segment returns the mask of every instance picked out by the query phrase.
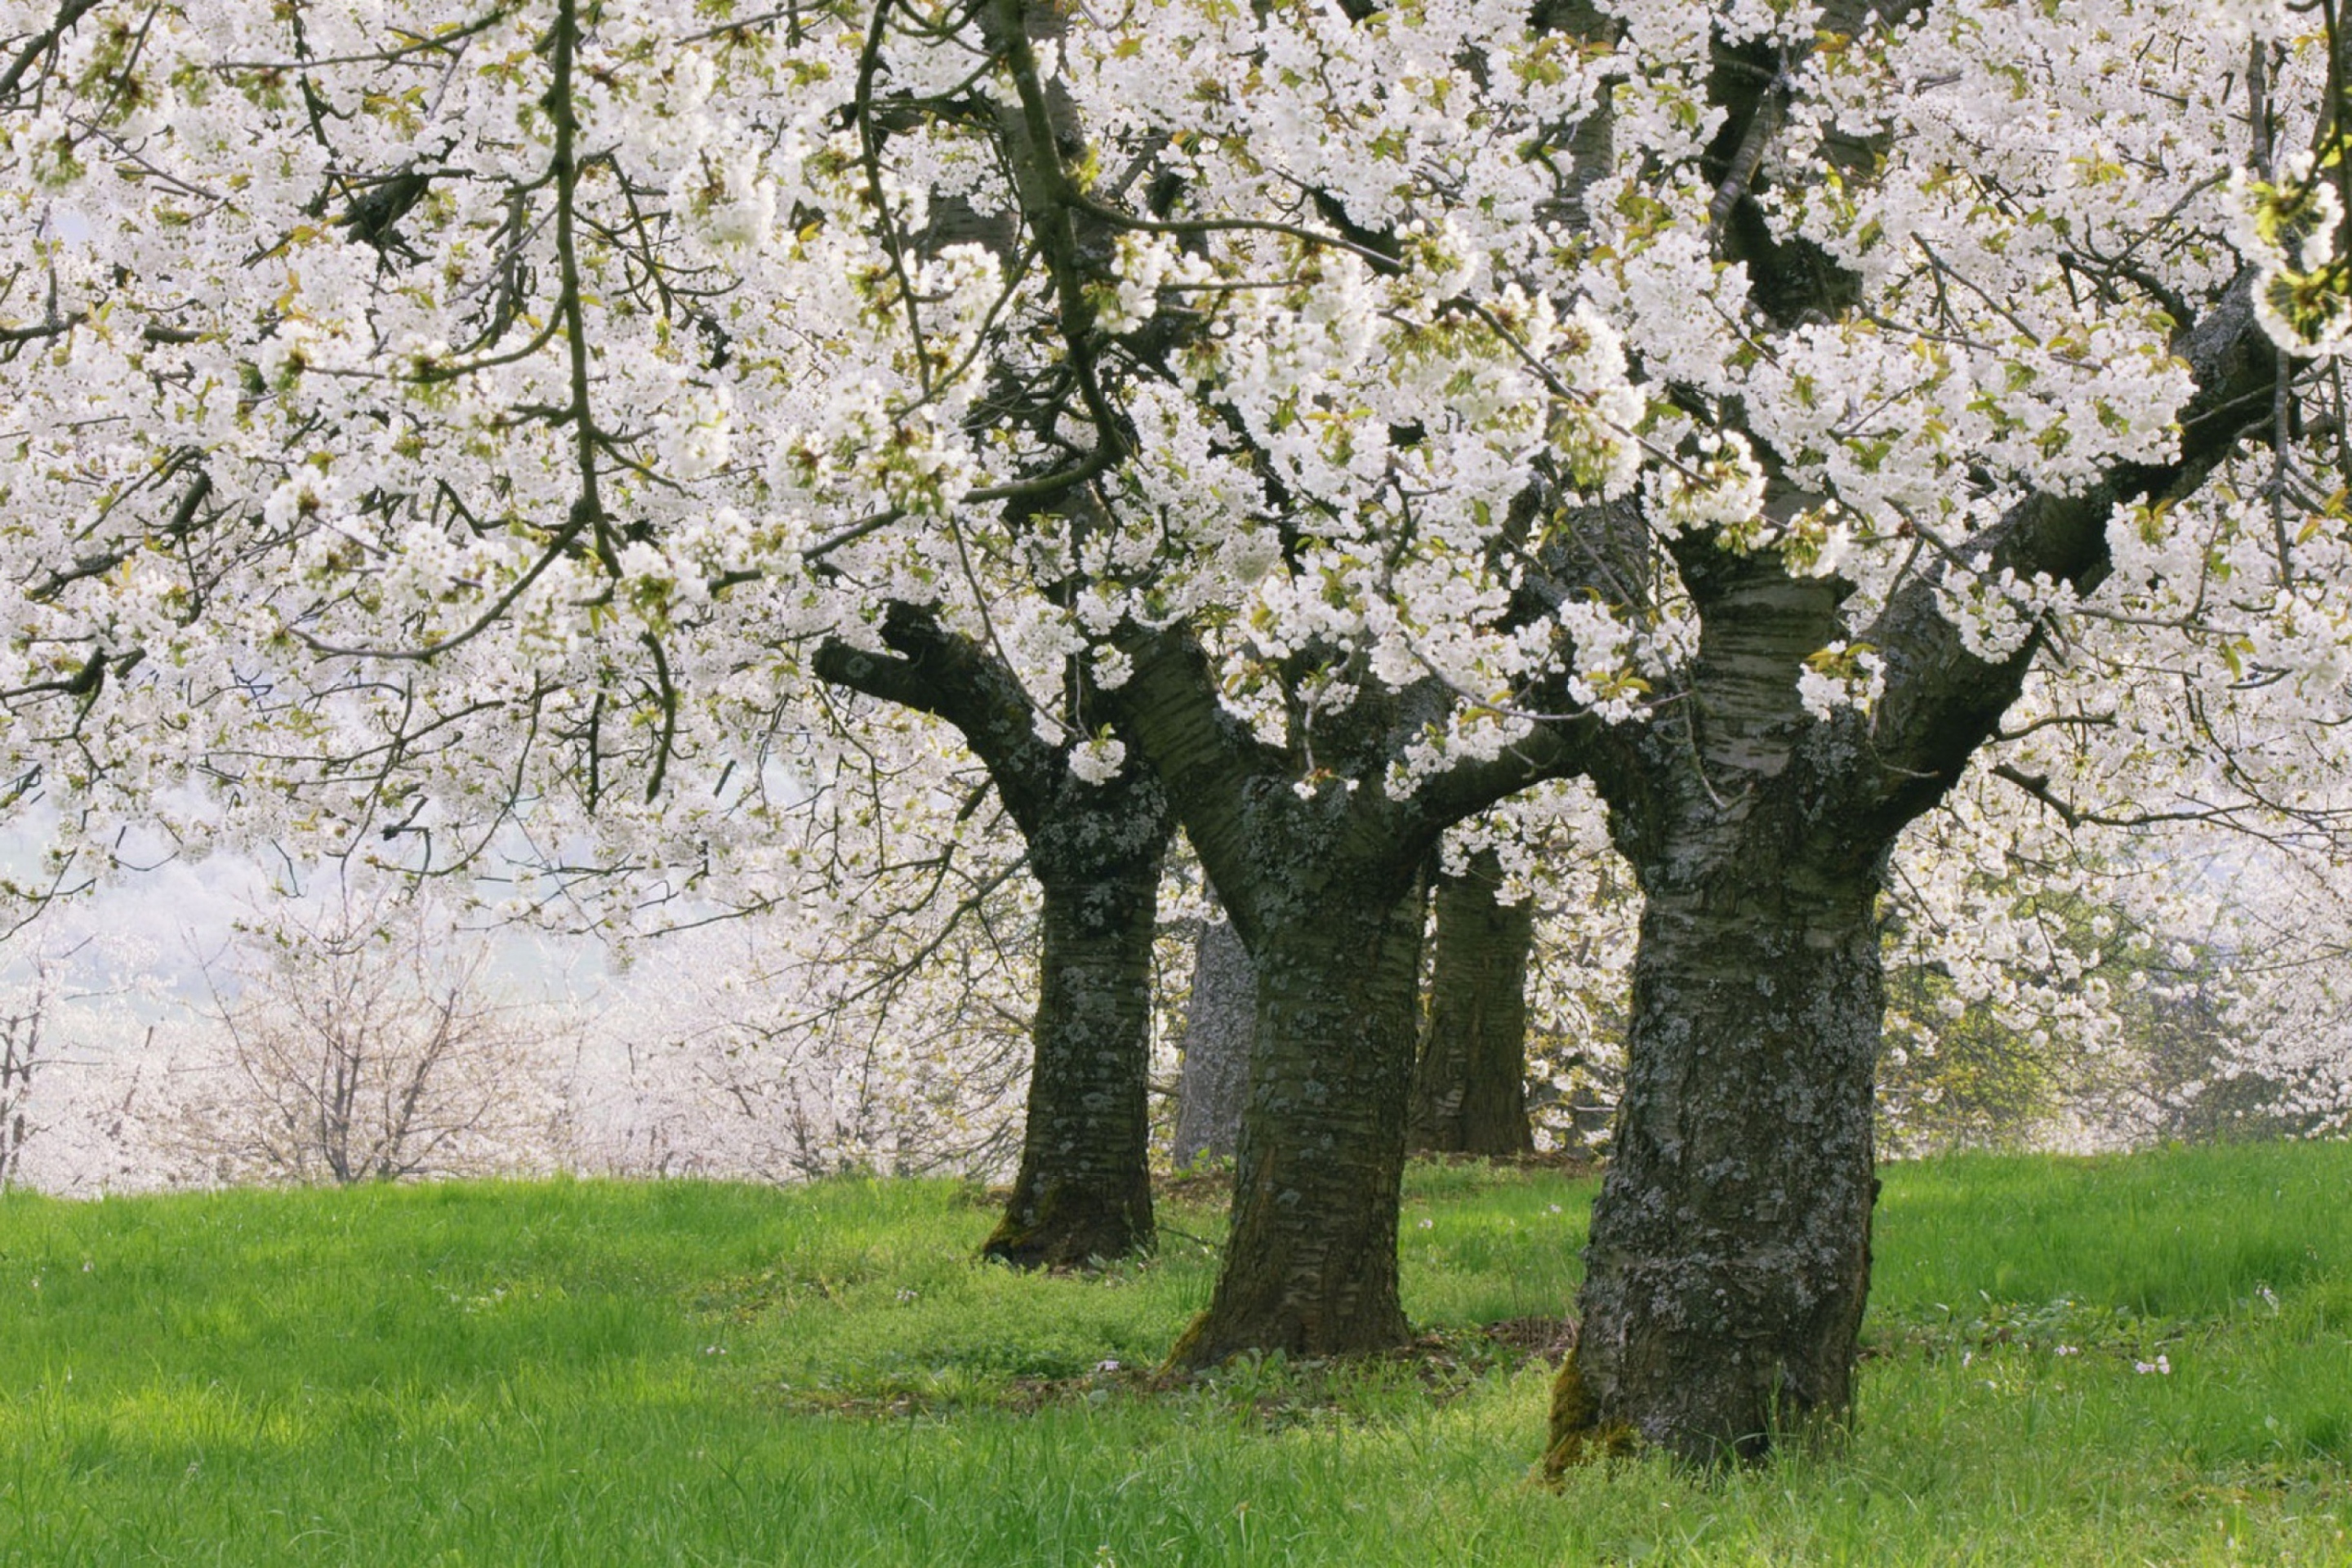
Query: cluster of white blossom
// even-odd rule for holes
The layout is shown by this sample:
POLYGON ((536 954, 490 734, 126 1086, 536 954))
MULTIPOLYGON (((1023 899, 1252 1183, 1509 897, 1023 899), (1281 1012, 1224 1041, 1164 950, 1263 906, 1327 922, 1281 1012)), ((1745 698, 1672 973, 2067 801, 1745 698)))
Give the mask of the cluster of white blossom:
MULTIPOLYGON (((397 752, 424 828, 509 797, 578 795, 577 741, 613 751, 597 789, 742 769, 741 702, 769 702, 806 638, 863 632, 886 600, 933 605, 1052 690, 1063 658, 1123 616, 1211 624, 1244 712, 1268 724, 1267 672, 1303 647, 1359 649, 1360 680, 1445 679, 1475 717, 1572 668, 1575 699, 1632 721, 1656 683, 1579 610, 1538 626, 1507 614, 1521 569, 1495 542, 1539 472, 1579 497, 1856 581, 1864 610, 1935 541, 1954 558, 2025 480, 2046 487, 2167 450, 2185 385, 2166 344, 2168 294, 2210 290, 2256 238, 2315 267, 2323 230, 2225 191, 2247 135, 2224 88, 2250 26, 2189 5, 1973 10, 1838 35, 1810 7, 1613 5, 1598 32, 1538 31, 1501 1, 1254 13, 1201 0, 1066 24, 1038 58, 1087 142, 1084 198, 1110 212, 1156 188, 1166 218, 1118 229, 1087 330, 1113 341, 1160 334, 1170 381, 1123 370, 1105 390, 1134 433, 1101 484, 1110 516, 1052 538, 985 498, 1113 438, 1082 399, 1038 427, 978 412, 1066 356, 1064 289, 1012 238, 1019 189, 993 173, 999 118, 924 111, 926 90, 1014 104, 1020 85, 979 62, 972 31, 846 5, 746 22, 677 10, 420 1, 320 14, 237 0, 189 12, 98 9, 59 37, 0 134, 15 269, 0 318, 29 339, 6 368, 13 555, 5 689, 68 684, 97 658, 120 660, 56 785, 227 770, 247 804, 299 785, 313 795, 266 828, 350 834, 400 809, 358 757, 397 752), (1770 219, 1857 272, 1864 297, 1838 320, 1772 330, 1714 236, 1708 36, 1779 55, 1788 107, 1766 153, 1770 219), (1765 516, 1757 439, 1822 501, 1794 520, 1765 516), (521 776, 491 735, 527 714, 539 737, 521 776), (1098 613, 1035 588, 1077 566, 1098 613), (321 649, 441 652, 393 668, 321 649), (115 738, 167 727, 181 738, 162 758, 115 738), (886 89, 900 120, 859 118, 886 89), (1746 433, 1702 416, 1740 406, 1746 433)), ((1494 744, 1485 721, 1453 723, 1412 768, 1494 744)), ((1954 584, 1989 616, 2044 614, 2005 586, 1954 584)), ((2276 96, 2294 106, 2309 50, 2286 50, 2276 96)), ((1668 615, 1670 595, 1616 605, 1616 626, 1668 615)), ((11 742, 26 767, 47 737, 37 723, 11 742)), ((39 35, 44 9, 19 5, 10 33, 39 35)), ((2319 214, 2328 184, 2282 174, 2319 214)))

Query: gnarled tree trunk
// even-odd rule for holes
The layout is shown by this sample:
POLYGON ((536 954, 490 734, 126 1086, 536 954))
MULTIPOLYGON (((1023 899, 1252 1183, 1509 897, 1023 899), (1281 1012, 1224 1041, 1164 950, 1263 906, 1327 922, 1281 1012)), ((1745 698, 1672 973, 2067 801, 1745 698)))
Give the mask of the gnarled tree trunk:
POLYGON ((1555 1383, 1548 1468, 1636 1438, 1703 1464, 1762 1454, 1778 1434, 1836 1428, 1846 1417, 1870 1262, 1870 1217, 1874 1196, 1873 1084, 1883 1005, 1874 869, 1832 869, 1706 846, 1680 864, 1669 858, 1643 867, 1649 891, 1635 967, 1627 1074, 1611 1164, 1591 1226, 1578 1345, 1555 1383))
POLYGON ((1475 854, 1463 875, 1440 879, 1435 896, 1433 951, 1427 1014, 1412 1084, 1408 1125, 1409 1149, 1508 1157, 1534 1148, 1525 1093, 1526 982, 1536 914, 1531 900, 1504 904, 1498 896, 1504 876, 1498 855, 1487 848, 1475 854))
POLYGON ((1209 1308, 1190 1328, 1171 1356, 1174 1365, 1209 1365, 1247 1350, 1328 1356, 1386 1348, 1407 1337, 1398 1289, 1397 1216, 1403 1148, 1404 1101, 1412 1070, 1423 899, 1416 885, 1400 897, 1365 889, 1328 888, 1296 919, 1265 927, 1256 944, 1257 1015, 1226 1259, 1209 1308))
POLYGON ((1835 1432, 1850 1415, 1858 1331, 1868 1279, 1873 1178, 1873 1086, 1884 1003, 1875 906, 1887 855, 1905 820, 1937 793, 1927 784, 1891 809, 1874 799, 1878 773, 1860 714, 1822 722, 1806 710, 1790 674, 1832 627, 1842 588, 1703 546, 1682 552, 1682 574, 1705 611, 1691 701, 1640 735, 1633 767, 1600 776, 1614 838, 1646 897, 1635 961, 1626 1067, 1610 1168, 1593 1211, 1578 1344, 1555 1382, 1547 1469, 1640 1442, 1703 1464, 1762 1455, 1780 1434, 1835 1432))
POLYGON ((961 731, 1023 835, 1043 893, 1044 942, 1024 1151, 1012 1200, 982 1253, 1020 1267, 1065 1267, 1116 1259, 1153 1244, 1146 1095, 1150 1047, 1150 962, 1156 928, 1158 875, 1175 825, 1159 781, 1134 769, 1097 784, 1070 768, 1071 741, 1048 742, 1037 733, 1029 698, 1013 674, 971 638, 948 631, 922 606, 893 605, 880 629, 886 653, 827 643, 815 662, 826 680, 941 717, 961 731))
POLYGON ((1256 1026, 1240 1147, 1231 1239, 1210 1307, 1178 1342, 1171 1362, 1197 1367, 1253 1351, 1328 1356, 1392 1346, 1405 1338, 1395 1253, 1406 1108, 1413 1065, 1426 858, 1445 827, 1537 779, 1567 770, 1570 727, 1531 735, 1496 759, 1459 762, 1428 779, 1406 780, 1406 754, 1454 700, 1451 689, 1434 679, 1399 692, 1373 691, 1319 721, 1313 744, 1270 744, 1226 707, 1206 650, 1186 629, 1122 631, 1135 670, 1115 694, 1118 721, 1164 787, 1256 968, 1256 1026))

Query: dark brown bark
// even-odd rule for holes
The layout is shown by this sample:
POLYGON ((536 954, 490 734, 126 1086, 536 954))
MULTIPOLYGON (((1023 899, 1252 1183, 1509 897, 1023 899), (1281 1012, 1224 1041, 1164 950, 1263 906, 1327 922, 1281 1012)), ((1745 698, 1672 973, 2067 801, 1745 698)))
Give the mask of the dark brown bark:
POLYGON ((1392 794, 1391 769, 1454 701, 1437 681, 1399 690, 1370 689, 1345 710, 1318 719, 1313 751, 1266 744, 1221 703, 1217 680, 1199 643, 1181 628, 1155 632, 1129 626, 1120 638, 1137 667, 1116 698, 1118 721, 1163 784, 1257 970, 1257 1021, 1230 1243, 1212 1305, 1175 1349, 1175 1363, 1202 1366, 1250 1350, 1335 1355, 1396 1344, 1404 1337, 1394 1254, 1406 1097, 1411 1085, 1423 906, 1421 868, 1445 826, 1538 779, 1568 771, 1591 727, 1566 724, 1538 731, 1490 762, 1465 762, 1392 794))
POLYGON ((1441 879, 1434 897, 1433 949, 1428 1005, 1409 1105, 1407 1145, 1412 1150, 1507 1157, 1533 1150, 1526 1098, 1527 974, 1536 916, 1531 900, 1506 903, 1498 897, 1504 877, 1498 856, 1491 849, 1477 852, 1462 876, 1441 879))
POLYGON ((1600 778, 1617 845, 1636 870, 1645 899, 1612 1165, 1594 1209, 1577 1348, 1556 1380, 1547 1468, 1643 1442, 1704 1464, 1762 1455, 1781 1430, 1832 1431, 1845 1422, 1868 1266, 1873 1081, 1883 1004, 1874 902, 1895 828, 1851 810, 1850 794, 1876 778, 1855 714, 1824 723, 1801 708, 1790 672, 1831 634, 1842 590, 1829 583, 1791 579, 1764 558, 1722 555, 1703 543, 1687 546, 1679 563, 1703 616, 1691 702, 1654 722, 1600 778))
POLYGON ((1081 878, 1042 877, 1044 936, 1028 1108, 1021 1166, 1003 1216, 981 1250, 983 1257, 1026 1268, 1077 1267, 1124 1257, 1152 1246, 1154 1226, 1148 1164, 1147 1084, 1151 949, 1155 933, 1158 857, 1152 854, 1123 867, 1102 867, 1081 878))
MULTIPOLYGON (((1642 736, 1612 743, 1592 775, 1611 805, 1612 830, 1648 894, 1613 1163, 1594 1213, 1580 1345, 1555 1383, 1548 1470, 1643 1441, 1705 1464, 1764 1453, 1777 1432, 1837 1430, 1851 1417, 1853 1360, 1869 1263, 1871 1085, 1884 1002, 1874 907, 1885 858, 1904 826, 1943 796, 2015 700, 2041 639, 1996 662, 1974 655, 1938 602, 1940 568, 1915 577, 1856 637, 1885 658, 1885 690, 1874 714, 1813 721, 1793 702, 1792 674, 1807 653, 1853 631, 1838 615, 1836 589, 1791 582, 1767 562, 1724 557, 1685 538, 1671 544, 1702 622, 1700 658, 1678 709, 1642 736)), ((2192 491, 2267 409, 2275 361, 2253 327, 2243 277, 2174 343, 2198 381, 2175 463, 2115 468, 2095 486, 2028 496, 1968 549, 1979 571, 2046 575, 2088 593, 2109 570, 2105 531, 2117 503, 2192 491)), ((1802 244, 1774 246, 1756 223, 1756 149, 1768 147, 1780 80, 1721 49, 1710 95, 1728 112, 1715 145, 1721 248, 1748 264, 1759 306, 1781 321, 1836 312, 1850 282, 1802 244)), ((1776 482, 1771 505, 1784 510, 1807 501, 1776 482)))
MULTIPOLYGON (((1834 1431, 1850 1420, 1856 1340, 1868 1272, 1872 1090, 1884 999, 1874 906, 1888 854, 1906 824, 1940 799, 2018 695, 2039 639, 1997 663, 1970 653, 1924 576, 1896 595, 1863 638, 1885 654, 1886 690, 1874 714, 1814 719, 1798 704, 1790 671, 1844 628, 1835 584, 1791 579, 1768 558, 1730 556, 1685 536, 1672 546, 1701 618, 1700 651, 1681 708, 1607 748, 1595 769, 1619 848, 1635 867, 1647 898, 1612 1165, 1594 1209, 1579 1347, 1556 1381, 1547 1465, 1550 1471, 1640 1440, 1705 1464, 1763 1454, 1780 1431, 1834 1431)), ((2242 279, 2181 342, 2200 390, 2185 416, 2181 460, 2167 469, 2122 469, 2081 494, 2029 496, 1981 543, 1990 563, 2092 588, 2107 571, 2105 522, 2118 500, 2193 489, 2229 445, 2232 410, 2253 404, 2272 368, 2252 331, 2242 279)))
POLYGON ((1548 1470, 1639 1440, 1704 1465, 1761 1455, 1780 1436, 1836 1432, 1851 1412, 1856 1340, 1868 1281, 1874 1175, 1872 1092, 1883 1005, 1875 874, 1842 866, 1803 840, 1775 858, 1756 833, 1728 833, 1698 847, 1682 843, 1643 868, 1649 889, 1635 969, 1627 1074, 1609 1171, 1593 1218, 1578 1344, 1555 1382, 1548 1470))
POLYGON ((1412 887, 1402 897, 1347 899, 1335 888, 1318 917, 1285 922, 1262 933, 1256 952, 1258 1017, 1240 1146, 1231 1239, 1210 1307, 1190 1328, 1171 1353, 1171 1364, 1205 1367, 1246 1351, 1333 1356, 1401 1344, 1408 1332, 1398 1292, 1397 1232, 1405 1095, 1412 1065, 1422 925, 1423 894, 1412 887))

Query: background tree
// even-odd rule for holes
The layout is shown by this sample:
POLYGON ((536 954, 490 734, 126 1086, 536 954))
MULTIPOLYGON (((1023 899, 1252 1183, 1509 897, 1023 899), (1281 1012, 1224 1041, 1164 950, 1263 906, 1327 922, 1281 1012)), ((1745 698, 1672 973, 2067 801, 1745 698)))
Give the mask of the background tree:
POLYGON ((1249 1047, 1254 1026, 1254 981, 1248 953, 1228 921, 1219 913, 1197 921, 1181 1040, 1182 1055, 1171 1158, 1177 1170, 1191 1169, 1205 1157, 1229 1159, 1235 1153, 1248 1075, 1249 1047))
POLYGON ((1528 1059, 1528 972, 1537 912, 1529 900, 1504 901, 1500 856, 1482 849, 1458 873, 1439 876, 1433 902, 1431 970, 1407 1124, 1408 1147, 1419 1151, 1508 1156, 1531 1152, 1534 1146, 1526 1095, 1528 1059))
POLYGON ((2352 1122, 2352 1058, 2347 1058, 2343 977, 2347 911, 2341 858, 2293 855, 2209 834, 2200 847, 2207 859, 2182 868, 2226 888, 2207 924, 2162 933, 2145 951, 2148 979, 2134 994, 2144 1021, 2145 1058, 2134 1079, 2120 1088, 2124 1124, 2140 1137, 2208 1141, 2272 1136, 2340 1137, 2352 1122))
POLYGON ((1014 876, 975 896, 915 901, 887 915, 847 908, 832 921, 803 921, 774 913, 722 921, 649 940, 591 1008, 574 1097, 578 1161, 584 1169, 630 1175, 674 1175, 787 1182, 852 1173, 1001 1179, 1018 1158, 1037 936, 1034 895, 1014 876))
POLYGON ((184 1082, 176 1140, 217 1178, 341 1184, 494 1172, 529 1164, 559 1136, 552 1058, 561 1050, 491 979, 489 949, 478 940, 457 947, 446 942, 429 907, 349 889, 307 909, 284 903, 261 913, 226 956, 205 966, 219 1034, 216 1055, 174 1063, 184 1082))
POLYGON ((44 945, 30 957, 28 970, 0 994, 0 1191, 5 1191, 19 1181, 26 1145, 42 1130, 33 1117, 36 1083, 58 1055, 57 1033, 64 987, 62 970, 72 952, 53 952, 44 945))

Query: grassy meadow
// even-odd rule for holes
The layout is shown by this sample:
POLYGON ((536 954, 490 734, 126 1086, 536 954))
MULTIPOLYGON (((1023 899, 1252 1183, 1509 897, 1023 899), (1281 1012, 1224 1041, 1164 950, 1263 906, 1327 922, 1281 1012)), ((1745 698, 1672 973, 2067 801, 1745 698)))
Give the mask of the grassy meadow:
POLYGON ((85 1203, 0 1197, 0 1564, 1228 1564, 2352 1563, 2352 1145, 2161 1152, 2116 1160, 1958 1157, 1886 1171, 1859 1431, 1847 1449, 1707 1481, 1635 1460, 1534 1488, 1555 1321, 1570 1300, 1593 1184, 1546 1171, 1418 1166, 1409 1177, 1403 1246, 1407 1309, 1425 1333, 1412 1354, 1345 1367, 1258 1363, 1164 1388, 1150 1371, 1211 1287, 1217 1204, 1169 1202, 1161 1255, 1097 1278, 1026 1278, 968 1261, 992 1219, 982 1195, 950 1184, 843 1181, 798 1189, 561 1182, 218 1194, 85 1203))

